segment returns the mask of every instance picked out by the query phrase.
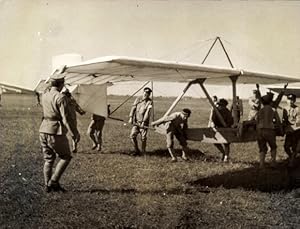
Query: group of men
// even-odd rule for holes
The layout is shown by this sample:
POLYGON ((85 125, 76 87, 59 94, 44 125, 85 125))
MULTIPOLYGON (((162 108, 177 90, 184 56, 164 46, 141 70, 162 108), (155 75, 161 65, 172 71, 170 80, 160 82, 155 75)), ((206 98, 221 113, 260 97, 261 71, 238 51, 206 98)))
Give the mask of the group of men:
MULTIPOLYGON (((152 91, 149 87, 145 87, 143 91, 143 96, 136 98, 135 102, 134 102, 129 115, 129 123, 133 125, 130 136, 133 146, 135 151, 133 155, 136 156, 146 152, 147 133, 150 127, 150 117, 152 105, 151 95, 152 91), (141 139, 141 152, 138 145, 137 137, 140 133, 141 139)), ((181 158, 184 160, 188 160, 186 155, 187 147, 187 143, 185 134, 185 130, 188 128, 187 121, 191 113, 190 109, 185 108, 181 112, 177 112, 167 115, 160 119, 151 123, 152 127, 164 124, 166 129, 166 138, 168 151, 171 157, 171 162, 175 162, 178 160, 174 155, 174 135, 178 140, 182 148, 182 154, 181 158)))
MULTIPOLYGON (((65 191, 59 184, 60 179, 71 160, 71 151, 66 134, 69 131, 73 143, 72 148, 73 153, 77 153, 77 144, 80 140, 80 135, 77 128, 76 113, 82 114, 86 113, 79 106, 68 91, 62 92, 64 85, 64 76, 61 72, 50 76, 51 88, 44 93, 42 98, 43 112, 43 119, 40 128, 40 141, 44 157, 44 165, 43 172, 46 192, 57 191, 65 191), (53 172, 56 156, 58 156, 59 160, 53 172)), ((276 164, 276 133, 277 123, 281 121, 276 110, 283 95, 287 84, 274 102, 273 95, 269 93, 261 98, 258 84, 254 93, 254 97, 249 100, 250 107, 249 120, 255 121, 257 132, 257 140, 260 152, 260 167, 264 167, 265 156, 269 146, 271 150, 272 165, 276 164)), ((150 117, 152 106, 152 101, 150 97, 152 92, 150 88, 146 87, 143 91, 143 96, 136 99, 131 109, 129 117, 129 123, 133 125, 130 136, 135 151, 133 155, 139 155, 146 152, 147 136, 150 125, 150 117), (141 151, 140 151, 137 139, 137 135, 141 135, 141 151)), ((174 137, 176 137, 182 148, 182 153, 181 157, 184 161, 188 160, 187 153, 188 149, 187 145, 186 132, 185 132, 188 127, 188 119, 191 114, 191 110, 186 108, 179 112, 175 112, 151 123, 153 127, 161 125, 165 125, 165 132, 168 151, 171 157, 171 162, 176 162, 177 158, 174 155, 174 137)), ((296 104, 296 96, 291 94, 287 96, 288 100, 288 106, 283 109, 283 115, 282 122, 286 135, 284 147, 292 164, 297 153, 300 149, 299 136, 300 138, 300 117, 299 110, 296 104)), ((227 108, 228 102, 224 99, 219 100, 215 96, 215 109, 213 109, 210 118, 210 127, 231 127, 233 123, 232 111, 227 108), (223 121, 219 117, 221 114, 223 121)), ((105 121, 104 117, 92 114, 91 122, 88 128, 88 134, 93 142, 92 148, 101 151, 102 141, 102 131, 105 121)), ((223 155, 222 160, 228 162, 230 148, 230 144, 214 144, 223 155)), ((243 115, 243 110, 241 100, 238 101, 238 115, 243 115)))

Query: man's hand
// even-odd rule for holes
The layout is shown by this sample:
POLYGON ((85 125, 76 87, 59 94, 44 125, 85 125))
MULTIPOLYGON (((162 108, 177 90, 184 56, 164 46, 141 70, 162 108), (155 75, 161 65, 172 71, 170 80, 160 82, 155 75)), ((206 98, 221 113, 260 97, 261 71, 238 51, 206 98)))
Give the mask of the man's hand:
POLYGON ((259 89, 259 84, 256 84, 256 87, 258 91, 259 89))
POLYGON ((283 89, 286 90, 286 89, 288 85, 288 83, 285 84, 283 89))
POLYGON ((133 124, 133 120, 132 117, 130 117, 128 123, 133 124))
POLYGON ((81 134, 77 133, 78 134, 72 137, 75 143, 78 143, 80 140, 80 135, 81 134))
POLYGON ((144 123, 143 121, 140 125, 140 128, 144 128, 144 123))

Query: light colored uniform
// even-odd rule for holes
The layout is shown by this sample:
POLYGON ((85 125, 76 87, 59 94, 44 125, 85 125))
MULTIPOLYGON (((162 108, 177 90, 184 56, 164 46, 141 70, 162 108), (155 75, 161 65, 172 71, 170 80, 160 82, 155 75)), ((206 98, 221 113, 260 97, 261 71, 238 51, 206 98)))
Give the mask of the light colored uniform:
POLYGON ((260 110, 261 106, 261 102, 259 97, 257 98, 256 96, 252 96, 249 100, 250 110, 248 117, 248 119, 249 121, 254 120, 256 120, 258 111, 260 110))
POLYGON ((150 99, 144 99, 140 97, 136 99, 134 103, 130 112, 130 118, 132 118, 133 122, 133 127, 131 131, 130 138, 132 139, 136 139, 137 135, 141 133, 141 138, 142 142, 146 142, 147 138, 147 133, 148 129, 147 128, 143 128, 142 125, 145 126, 149 126, 151 107, 152 109, 152 100, 150 99))
POLYGON ((299 107, 295 105, 293 105, 293 107, 289 106, 284 108, 283 111, 283 123, 286 135, 285 139, 284 148, 286 152, 289 156, 295 156, 300 150, 300 114, 299 107))
MULTIPOLYGON (((43 110, 43 119, 39 129, 40 135, 40 140, 42 151, 44 155, 45 165, 48 170, 44 173, 46 186, 51 177, 52 173, 52 167, 56 158, 56 154, 62 159, 68 161, 71 159, 71 153, 68 141, 66 135, 69 129, 72 138, 79 135, 77 129, 72 120, 69 107, 68 106, 68 101, 65 95, 59 92, 56 87, 51 87, 51 89, 46 91, 42 98, 43 110)), ((53 174, 56 176, 55 179, 57 182, 62 174, 53 174)))
POLYGON ((184 120, 181 115, 181 112, 175 112, 166 117, 161 119, 162 122, 165 123, 166 131, 166 137, 167 147, 169 148, 173 148, 174 144, 174 135, 182 147, 186 147, 187 145, 186 137, 185 136, 185 132, 188 127, 187 119, 184 120))

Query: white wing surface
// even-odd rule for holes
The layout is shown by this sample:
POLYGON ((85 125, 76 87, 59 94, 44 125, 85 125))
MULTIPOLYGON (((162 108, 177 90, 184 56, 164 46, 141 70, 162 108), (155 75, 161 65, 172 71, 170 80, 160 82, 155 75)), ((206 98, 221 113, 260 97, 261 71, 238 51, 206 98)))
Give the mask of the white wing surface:
POLYGON ((293 82, 300 82, 300 78, 268 73, 262 73, 249 71, 238 69, 226 68, 213 66, 192 64, 157 60, 146 59, 125 57, 115 57, 107 56, 87 61, 77 65, 69 66, 66 68, 65 75, 66 82, 70 84, 101 84, 109 82, 113 83, 125 81, 147 81, 170 82, 188 82, 197 79, 206 79, 205 84, 211 84, 222 85, 231 84, 230 76, 238 76, 237 83, 242 84, 269 84, 293 82))

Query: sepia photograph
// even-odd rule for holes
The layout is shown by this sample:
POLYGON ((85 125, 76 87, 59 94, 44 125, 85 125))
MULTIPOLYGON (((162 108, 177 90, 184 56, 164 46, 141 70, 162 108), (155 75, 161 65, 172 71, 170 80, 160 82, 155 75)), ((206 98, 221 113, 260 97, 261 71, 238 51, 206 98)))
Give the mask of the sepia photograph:
POLYGON ((206 228, 300 228, 300 144, 300 0, 65 0, 0 0, 0 228, 206 228))

